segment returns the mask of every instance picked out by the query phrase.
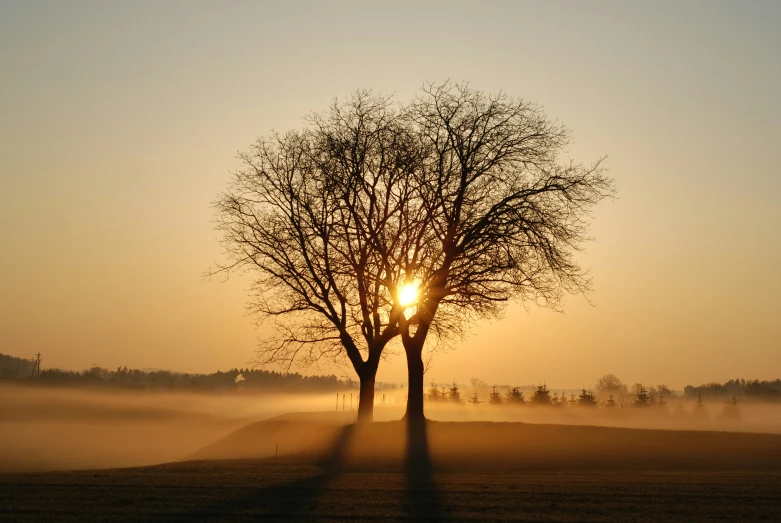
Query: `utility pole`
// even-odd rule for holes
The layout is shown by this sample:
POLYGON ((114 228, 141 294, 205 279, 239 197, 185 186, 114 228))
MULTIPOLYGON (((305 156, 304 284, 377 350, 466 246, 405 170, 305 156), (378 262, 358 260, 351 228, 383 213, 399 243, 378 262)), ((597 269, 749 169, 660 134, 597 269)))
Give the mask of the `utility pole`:
POLYGON ((34 361, 33 362, 33 366, 30 378, 36 377, 40 377, 40 363, 41 361, 40 356, 41 356, 40 352, 38 352, 34 361))

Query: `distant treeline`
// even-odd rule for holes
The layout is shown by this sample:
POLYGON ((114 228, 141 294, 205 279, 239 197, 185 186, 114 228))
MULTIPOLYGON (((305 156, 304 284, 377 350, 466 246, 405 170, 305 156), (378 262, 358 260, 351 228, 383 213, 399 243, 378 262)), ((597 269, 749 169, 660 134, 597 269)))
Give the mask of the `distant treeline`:
POLYGON ((696 397, 699 395, 706 398, 724 398, 733 396, 765 401, 781 401, 781 379, 771 380, 773 381, 757 380, 733 379, 722 384, 718 383, 709 383, 696 387, 689 385, 684 388, 684 395, 688 397, 696 397))
POLYGON ((0 378, 26 378, 31 376, 34 364, 32 360, 15 357, 8 355, 0 354, 0 378))
MULTIPOLYGON (((352 380, 339 380, 336 375, 320 376, 307 376, 296 373, 280 372, 257 369, 232 369, 225 372, 220 371, 209 374, 191 374, 157 370, 153 371, 145 371, 123 367, 112 370, 99 367, 94 367, 82 372, 57 369, 42 369, 39 376, 35 377, 33 381, 43 384, 59 384, 113 387, 129 389, 152 389, 196 391, 232 390, 247 389, 280 392, 329 392, 357 388, 357 383, 352 380)), ((0 354, 0 378, 22 379, 31 377, 33 369, 33 361, 0 354)))
MULTIPOLYGON (((561 391, 549 390, 546 385, 515 387, 504 385, 491 387, 479 378, 471 378, 471 395, 465 397, 457 383, 446 386, 432 382, 425 396, 428 401, 437 401, 500 404, 558 406, 579 405, 606 407, 640 407, 656 405, 662 407, 679 395, 663 384, 652 386, 636 383, 630 387, 613 374, 606 374, 600 378, 594 386, 594 391, 584 387, 579 391, 561 391)), ((756 401, 781 402, 781 379, 770 381, 735 379, 722 384, 716 383, 706 384, 698 387, 686 386, 684 390, 684 396, 701 402, 705 399, 727 401, 734 405, 737 401, 756 401)))

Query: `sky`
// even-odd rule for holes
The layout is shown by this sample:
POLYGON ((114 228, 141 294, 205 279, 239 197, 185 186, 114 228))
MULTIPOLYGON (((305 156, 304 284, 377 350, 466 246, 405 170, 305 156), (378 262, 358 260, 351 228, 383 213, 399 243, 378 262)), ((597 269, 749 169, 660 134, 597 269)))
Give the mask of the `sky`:
MULTIPOLYGON (((547 383, 550 387, 587 387, 608 372, 626 381, 675 387, 740 377, 764 379, 781 378, 781 102, 781 2, 279 2, 7 1, 0 4, 0 352, 25 357, 42 352, 43 368, 133 367, 198 372, 249 366, 258 340, 268 333, 245 314, 247 279, 203 279, 203 273, 222 258, 210 205, 239 164, 237 153, 268 132, 302 128, 304 115, 364 87, 409 101, 426 81, 463 80, 486 92, 500 91, 541 104, 549 116, 566 125, 575 135, 567 156, 586 164, 604 155, 619 197, 596 208, 589 245, 579 259, 595 280, 592 294, 568 298, 561 313, 511 303, 502 319, 476 325, 462 342, 434 359, 425 381, 468 383, 473 376, 495 384, 547 383)), ((403 382, 407 374, 401 352, 381 364, 377 380, 403 382)), ((354 376, 352 368, 322 366, 299 371, 354 376)))

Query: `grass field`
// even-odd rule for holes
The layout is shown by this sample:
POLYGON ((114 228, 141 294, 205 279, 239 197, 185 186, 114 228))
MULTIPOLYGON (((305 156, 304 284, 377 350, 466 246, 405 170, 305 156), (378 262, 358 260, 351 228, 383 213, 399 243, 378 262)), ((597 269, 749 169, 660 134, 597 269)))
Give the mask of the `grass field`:
POLYGON ((339 472, 327 467, 281 460, 238 460, 234 461, 197 461, 129 469, 6 475, 0 476, 0 518, 5 521, 24 522, 68 521, 250 521, 260 517, 264 521, 435 521, 774 521, 781 521, 781 471, 653 471, 523 470, 494 473, 463 473, 339 472))

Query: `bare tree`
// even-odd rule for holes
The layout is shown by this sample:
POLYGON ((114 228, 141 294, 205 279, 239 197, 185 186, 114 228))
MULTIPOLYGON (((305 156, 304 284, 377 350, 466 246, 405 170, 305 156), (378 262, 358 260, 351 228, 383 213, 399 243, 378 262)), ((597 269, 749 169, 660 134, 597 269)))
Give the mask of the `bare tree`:
POLYGON ((408 220, 414 213, 415 197, 410 194, 415 185, 406 181, 421 168, 421 147, 387 99, 360 91, 345 103, 334 103, 326 114, 311 116, 306 130, 259 139, 249 152, 240 155, 243 164, 224 193, 215 202, 217 227, 231 263, 217 267, 211 274, 248 269, 253 281, 250 311, 261 321, 271 320, 275 335, 263 341, 256 360, 260 364, 307 365, 324 358, 350 361, 360 380, 359 421, 372 419, 375 375, 385 347, 398 333, 398 318, 405 310, 398 302, 399 276, 382 252, 407 239, 408 220))
POLYGON ((595 387, 598 400, 604 403, 611 396, 617 399, 617 404, 621 406, 625 406, 627 396, 629 392, 628 386, 621 381, 615 374, 606 374, 599 379, 595 387))
POLYGON ((475 391, 479 388, 483 388, 488 387, 487 383, 485 382, 479 378, 470 378, 470 383, 475 391))
POLYGON ((648 393, 648 389, 644 385, 640 383, 636 383, 633 387, 635 398, 633 405, 637 407, 646 407, 654 403, 648 393))
POLYGON ((582 293, 589 289, 590 280, 573 257, 587 236, 587 219, 592 206, 613 192, 612 181, 603 174, 599 161, 590 166, 557 160, 570 139, 567 129, 548 120, 539 106, 501 94, 487 95, 462 83, 424 86, 423 94, 408 108, 407 116, 427 155, 421 168, 415 172, 416 213, 412 225, 421 229, 406 231, 412 241, 396 260, 407 280, 419 282, 420 296, 412 313, 399 316, 401 336, 407 358, 409 383, 406 419, 424 419, 422 351, 430 331, 439 339, 461 335, 473 319, 498 315, 504 302, 513 299, 558 309, 567 293, 582 293))
POLYGON ((590 280, 572 257, 586 235, 590 208, 614 190, 597 163, 589 167, 557 161, 568 142, 567 130, 549 121, 537 106, 502 95, 486 95, 467 86, 448 83, 425 87, 419 99, 394 111, 389 100, 359 92, 345 104, 334 104, 328 114, 312 116, 306 130, 259 140, 250 152, 241 156, 244 166, 216 203, 218 227, 231 262, 213 272, 249 269, 254 277, 252 311, 262 320, 272 318, 278 333, 259 349, 259 362, 311 363, 324 357, 349 358, 361 381, 359 420, 371 419, 375 376, 385 346, 399 334, 407 357, 409 385, 406 419, 423 420, 423 348, 457 338, 468 329, 473 319, 499 314, 505 301, 515 299, 557 309, 566 293, 587 292, 590 280), (401 296, 409 285, 418 289, 415 299, 401 296))

